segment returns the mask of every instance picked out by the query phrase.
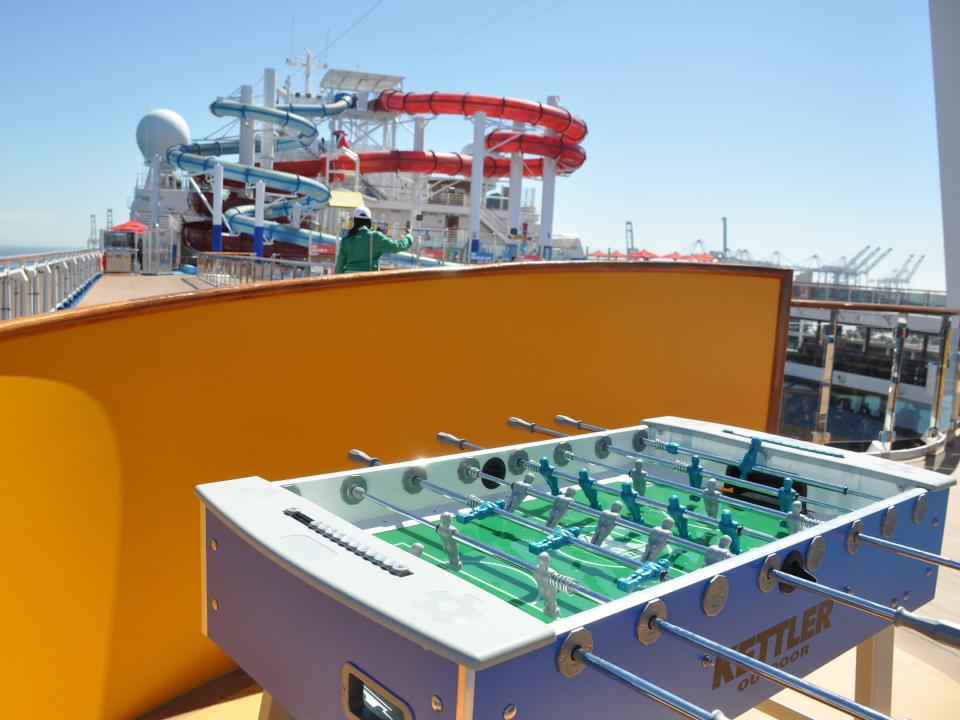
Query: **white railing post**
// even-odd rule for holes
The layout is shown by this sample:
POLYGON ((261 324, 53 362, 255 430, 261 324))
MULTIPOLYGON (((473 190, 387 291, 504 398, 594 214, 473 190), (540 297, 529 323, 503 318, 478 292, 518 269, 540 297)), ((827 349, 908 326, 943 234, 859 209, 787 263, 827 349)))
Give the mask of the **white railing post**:
POLYGON ((0 320, 5 320, 10 318, 10 294, 9 265, 4 265, 2 277, 0 277, 0 320))

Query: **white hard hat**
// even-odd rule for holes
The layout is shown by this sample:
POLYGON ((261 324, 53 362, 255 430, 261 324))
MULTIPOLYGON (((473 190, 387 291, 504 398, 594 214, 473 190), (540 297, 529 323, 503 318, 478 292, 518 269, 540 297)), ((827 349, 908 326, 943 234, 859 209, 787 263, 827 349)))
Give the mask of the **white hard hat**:
POLYGON ((353 217, 355 219, 371 219, 371 213, 368 207, 363 206, 359 206, 354 210, 353 217))

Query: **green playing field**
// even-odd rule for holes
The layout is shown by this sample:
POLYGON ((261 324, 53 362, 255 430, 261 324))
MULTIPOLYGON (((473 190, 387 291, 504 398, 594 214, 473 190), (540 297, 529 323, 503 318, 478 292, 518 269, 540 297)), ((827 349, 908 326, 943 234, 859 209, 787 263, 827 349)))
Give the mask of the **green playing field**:
MULTIPOLYGON (((468 581, 545 622, 550 622, 538 600, 536 583, 527 572, 486 553, 461 545, 460 554, 464 567, 458 574, 468 581)), ((616 587, 616 580, 631 574, 636 568, 581 547, 569 545, 551 552, 551 568, 604 595, 615 598, 627 594, 616 587)), ((544 539, 543 533, 501 516, 493 516, 480 520, 456 525, 460 534, 474 538, 531 564, 536 564, 536 555, 528 549, 528 542, 544 539)), ((413 524, 406 527, 382 531, 378 537, 407 551, 416 541, 424 546, 423 558, 449 571, 446 554, 435 531, 423 524, 413 524)), ((734 507, 720 500, 721 509, 731 509, 734 521, 747 527, 778 538, 787 535, 786 527, 779 518, 763 511, 734 507)), ((646 535, 617 525, 603 546, 636 561, 642 560, 646 535)), ((671 560, 670 575, 675 577, 703 566, 703 554, 670 543, 663 556, 671 560)), ((688 510, 705 514, 701 497, 649 481, 645 497, 667 503, 671 495, 678 495, 688 510)), ((581 538, 589 541, 596 522, 596 518, 572 508, 563 518, 560 527, 582 527, 581 538)), ((550 513, 551 502, 537 498, 528 498, 516 513, 545 524, 550 513)), ((690 540, 705 546, 715 542, 719 536, 718 530, 707 523, 689 519, 690 540)), ((561 616, 567 616, 593 606, 594 602, 581 596, 557 593, 561 616)), ((656 508, 644 506, 644 523, 658 527, 666 513, 656 508)), ((740 538, 742 551, 762 545, 766 541, 744 535, 740 538)), ((600 499, 605 510, 617 498, 601 492, 600 499)), ((619 478, 603 482, 619 490, 619 478)), ((581 490, 574 499, 579 503, 587 502, 581 490)), ((537 482, 537 489, 545 489, 542 482, 537 482)))

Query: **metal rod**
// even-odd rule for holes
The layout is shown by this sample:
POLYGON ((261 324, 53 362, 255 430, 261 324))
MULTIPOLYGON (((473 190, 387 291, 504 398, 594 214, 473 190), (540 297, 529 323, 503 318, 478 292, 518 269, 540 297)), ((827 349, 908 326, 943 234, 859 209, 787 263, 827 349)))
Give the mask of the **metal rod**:
POLYGON ((510 417, 507 421, 508 425, 515 428, 527 430, 532 433, 538 433, 547 435, 558 438, 570 437, 570 434, 550 429, 528 422, 516 417, 510 417))
POLYGON ((689 645, 709 651, 777 684, 794 690, 862 720, 892 720, 890 717, 842 696, 827 690, 770 665, 682 628, 655 616, 650 623, 652 627, 689 645))
POLYGON ((960 561, 954 560, 941 555, 922 550, 883 539, 859 533, 857 538, 868 544, 875 546, 879 548, 891 551, 906 557, 958 570, 960 570, 960 561))
MULTIPOLYGON (((784 520, 788 513, 732 498, 719 498, 719 503, 725 503, 732 506, 772 515, 784 520)), ((650 481, 656 484, 703 496, 705 491, 698 488, 649 474, 646 475, 650 481)), ((564 453, 568 458, 614 471, 624 474, 629 473, 629 468, 622 468, 574 454, 570 450, 564 453)))
MULTIPOLYGON (((777 491, 767 486, 747 480, 703 468, 702 472, 704 476, 713 478, 727 484, 753 490, 771 497, 777 497, 777 491)), ((649 461, 662 466, 674 468, 675 464, 661 458, 636 451, 611 446, 607 448, 613 453, 628 457, 649 461)), ((822 507, 846 514, 850 509, 829 502, 804 496, 800 496, 806 504, 822 507)))
MULTIPOLYGON (((482 446, 476 445, 449 433, 442 432, 437 434, 437 439, 442 442, 459 446, 460 442, 477 450, 487 449, 482 446)), ((701 545, 675 535, 670 542, 678 546, 704 554, 706 549, 701 545)), ((635 531, 649 535, 651 528, 622 517, 617 522, 617 524, 635 531)), ((496 476, 476 470, 477 477, 508 486, 513 484, 496 476)), ((574 501, 577 511, 599 518, 600 512, 582 503, 574 501)), ((529 494, 551 501, 555 499, 553 495, 531 488, 529 494)), ((608 492, 615 492, 601 484, 597 486, 608 492)), ((536 469, 535 464, 528 462, 527 467, 536 469)))
MULTIPOLYGON (((843 453, 815 447, 807 447, 803 445, 765 437, 762 442, 770 444, 798 450, 815 454, 820 454, 832 457, 840 458, 844 457, 843 453)), ((731 429, 724 429, 722 432, 726 434, 730 434, 740 438, 751 439, 752 436, 737 432, 731 429)))
MULTIPOLYGON (((452 536, 457 542, 494 556, 506 562, 522 569, 533 575, 536 569, 533 565, 501 551, 481 541, 457 533, 452 536)), ((436 529, 437 525, 424 518, 402 508, 390 502, 371 494, 362 488, 357 488, 361 496, 397 513, 430 527, 436 529)), ((611 598, 575 582, 566 584, 572 592, 599 603, 610 602, 611 598)))
POLYGON ((822 596, 827 597, 841 604, 867 613, 892 622, 897 612, 888 607, 816 582, 807 580, 773 568, 770 573, 780 581, 822 596))
MULTIPOLYGON (((702 472, 705 476, 720 480, 728 484, 754 490, 773 497, 777 497, 777 491, 764 485, 728 475, 711 471, 703 467, 702 472)), ((611 445, 608 448, 610 452, 624 456, 648 461, 672 469, 677 469, 677 464, 652 455, 611 445)), ((531 432, 540 432, 555 437, 571 437, 570 433, 562 433, 516 418, 511 418, 511 426, 529 430, 531 432)), ((802 501, 810 505, 823 507, 840 512, 846 512, 850 509, 830 503, 804 496, 802 501)), ((737 463, 709 453, 699 452, 690 450, 689 454, 728 465, 737 463)), ((813 485, 819 482, 805 478, 807 484, 813 485)), ((799 476, 790 475, 791 478, 804 479, 799 476)), ((880 499, 873 496, 866 496, 872 499, 880 499)), ((754 469, 761 469, 758 465, 754 469)), ((604 428, 599 431, 608 431, 604 428)))
MULTIPOLYGON (((616 561, 627 566, 637 569, 644 567, 643 563, 627 558, 607 549, 576 537, 569 537, 569 543, 616 561)), ((494 508, 494 514, 504 517, 526 527, 543 533, 548 537, 553 534, 554 529, 542 524, 501 508, 494 508)), ((462 502, 469 506, 470 497, 423 479, 417 479, 417 484, 434 492, 462 502)))
POLYGON ((779 570, 770 570, 771 574, 782 582, 793 585, 801 589, 830 598, 841 604, 892 622, 896 626, 908 627, 936 641, 960 649, 960 625, 947 621, 915 614, 900 606, 890 608, 872 601, 785 573, 779 570))
POLYGON ((726 716, 719 710, 708 711, 630 672, 578 646, 570 653, 573 659, 598 672, 640 693, 646 697, 690 720, 727 720, 726 716))
MULTIPOLYGON (((648 535, 652 528, 637 523, 626 518, 620 517, 616 524, 628 529, 648 535)), ((705 554, 706 549, 700 545, 680 537, 674 536, 670 542, 686 549, 692 550, 701 554, 705 554)), ((578 501, 573 501, 576 511, 598 518, 602 513, 593 508, 578 501)), ((477 470, 478 477, 506 486, 511 486, 510 482, 477 470)), ((555 496, 532 488, 527 491, 532 495, 550 501, 554 500, 555 496)))
MULTIPOLYGON (((715 527, 719 527, 719 519, 693 511, 685 510, 683 515, 715 527)), ((664 511, 668 510, 668 504, 640 495, 635 498, 638 503, 649 505, 664 511)), ((778 539, 769 534, 743 527, 742 534, 768 541, 778 539)), ((579 484, 577 477, 555 469, 553 475, 579 484)), ((596 488, 606 493, 619 497, 619 493, 614 489, 597 482, 596 488)), ((537 464, 527 460, 527 467, 538 468, 537 464)))
MULTIPOLYGON (((878 496, 850 489, 849 487, 812 478, 761 465, 755 465, 753 470, 777 475, 784 478, 789 477, 815 487, 857 497, 873 500, 883 499, 878 496)), ((710 453, 687 448, 674 443, 677 452, 687 455, 697 455, 702 458, 723 464, 738 466, 741 462, 710 453)), ((517 418, 510 418, 518 422, 509 424, 515 427, 521 427, 532 432, 539 432, 558 437, 557 432, 517 418)), ((589 426, 599 432, 608 432, 608 428, 591 425, 589 426)), ((776 444, 784 445, 784 443, 777 441, 770 441, 776 444)), ((802 451, 807 449, 801 447, 794 448, 802 451)), ((808 452, 820 452, 812 449, 808 452)), ((767 441, 763 438, 758 438, 764 442, 767 441)), ((651 440, 655 444, 659 441, 651 440)))

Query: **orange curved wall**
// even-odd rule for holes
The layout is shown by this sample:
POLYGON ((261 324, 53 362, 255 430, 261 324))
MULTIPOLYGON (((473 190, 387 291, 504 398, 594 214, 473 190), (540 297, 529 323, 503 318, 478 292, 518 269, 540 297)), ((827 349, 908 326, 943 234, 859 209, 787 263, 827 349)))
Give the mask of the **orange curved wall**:
POLYGON ((227 669, 231 662, 200 634, 198 483, 251 475, 277 479, 343 469, 347 450, 356 446, 390 461, 445 452, 432 438, 441 429, 488 445, 521 442, 527 437, 505 425, 508 414, 545 422, 558 411, 610 426, 636 423, 646 416, 674 414, 761 428, 776 426, 790 276, 777 270, 663 264, 583 263, 493 267, 314 279, 107 306, 0 324, 0 437, 5 445, 0 462, 6 512, 0 530, 6 588, 0 595, 0 684, 8 717, 131 718, 227 669))

